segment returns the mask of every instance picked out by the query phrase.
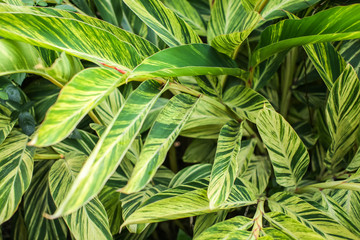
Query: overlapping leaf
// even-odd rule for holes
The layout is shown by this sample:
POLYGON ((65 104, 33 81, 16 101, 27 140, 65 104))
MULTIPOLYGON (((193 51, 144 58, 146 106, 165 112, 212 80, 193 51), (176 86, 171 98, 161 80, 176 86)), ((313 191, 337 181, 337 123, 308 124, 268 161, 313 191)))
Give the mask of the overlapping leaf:
POLYGON ((10 115, 11 117, 11 111, 5 107, 1 105, 0 106, 0 144, 4 143, 3 142, 10 133, 16 122, 11 120, 10 115))
POLYGON ((172 188, 179 186, 186 183, 210 177, 211 171, 212 166, 209 164, 196 164, 185 168, 180 171, 174 176, 169 184, 169 187, 172 188))
POLYGON ((98 104, 94 110, 94 113, 99 120, 100 120, 102 124, 106 126, 111 122, 113 118, 124 103, 125 99, 117 88, 116 88, 109 94, 108 98, 107 96, 99 105, 98 104))
POLYGON ((201 215, 196 217, 196 219, 193 232, 194 232, 193 237, 195 238, 210 227, 217 223, 224 221, 229 211, 230 210, 222 210, 217 212, 201 215))
POLYGON ((164 161, 168 151, 197 105, 200 99, 184 94, 179 94, 172 98, 167 104, 157 118, 148 135, 142 151, 140 155, 139 160, 136 164, 131 177, 127 185, 122 190, 123 192, 128 193, 134 192, 142 189, 152 178, 155 175, 156 171, 164 161))
POLYGON ((360 5, 354 3, 353 5, 337 7, 322 11, 310 17, 299 20, 285 20, 271 26, 262 32, 260 41, 256 51, 252 54, 251 65, 254 66, 276 53, 283 51, 295 46, 331 41, 335 41, 359 38, 360 36, 360 16, 357 14, 360 9, 360 5))
POLYGON ((325 163, 329 169, 334 170, 341 161, 343 156, 349 151, 355 142, 360 121, 358 117, 360 113, 360 82, 354 69, 349 64, 334 85, 329 96, 326 108, 326 119, 330 134, 332 138, 332 142, 327 152, 325 163))
POLYGON ((97 68, 90 68, 82 71, 75 76, 62 90, 56 103, 51 107, 46 116, 44 121, 33 138, 32 143, 38 146, 46 146, 56 143, 60 141, 70 134, 85 115, 115 89, 119 85, 125 82, 125 79, 116 71, 111 69, 97 68))
POLYGON ((28 146, 27 148, 28 136, 18 131, 14 130, 0 146, 0 184, 1 188, 0 199, 0 222, 1 224, 9 219, 15 212, 21 200, 22 196, 29 186, 31 180, 33 168, 33 160, 34 148, 28 146))
POLYGON ((87 202, 100 191, 108 179, 114 172, 139 132, 144 121, 151 108, 163 91, 160 90, 161 85, 155 81, 149 80, 140 85, 129 97, 126 102, 118 112, 102 135, 94 149, 78 175, 68 193, 52 217, 58 217, 73 212, 87 202))
POLYGON ((241 145, 241 141, 243 129, 243 125, 234 120, 233 120, 224 125, 220 132, 214 163, 212 169, 209 186, 207 191, 208 197, 210 201, 210 208, 214 208, 224 202, 228 197, 230 193, 238 172, 239 168, 239 164, 237 159, 240 151, 241 145))
POLYGON ((124 0, 124 3, 127 4, 130 9, 162 39, 165 43, 171 47, 184 44, 197 43, 201 43, 200 38, 192 28, 172 11, 164 6, 159 0, 124 0))
POLYGON ((277 183, 285 187, 296 187, 299 182, 306 172, 310 161, 309 155, 305 146, 291 126, 281 115, 274 111, 269 109, 264 109, 259 114, 257 121, 257 125, 260 134, 268 150, 272 164, 274 168, 277 183))

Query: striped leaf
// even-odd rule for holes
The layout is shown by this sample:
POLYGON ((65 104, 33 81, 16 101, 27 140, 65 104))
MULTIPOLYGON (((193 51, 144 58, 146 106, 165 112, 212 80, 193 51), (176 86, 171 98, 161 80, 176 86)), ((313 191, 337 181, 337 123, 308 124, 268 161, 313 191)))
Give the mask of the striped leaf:
POLYGON ((310 159, 306 148, 299 137, 291 126, 281 115, 274 111, 269 109, 264 109, 259 114, 257 121, 257 127, 262 138, 268 150, 271 161, 274 168, 277 183, 285 187, 296 187, 299 182, 306 173, 310 159))
POLYGON ((214 163, 212 169, 208 190, 207 192, 210 204, 211 209, 216 207, 225 202, 230 194, 232 187, 237 176, 237 173, 239 169, 239 162, 237 161, 241 146, 241 141, 243 130, 243 123, 240 123, 234 120, 233 120, 224 125, 220 132, 214 163))
POLYGON ((0 105, 0 144, 2 144, 6 138, 10 133, 14 126, 16 122, 17 121, 12 121, 10 117, 11 115, 11 111, 2 105, 0 105))
POLYGON ((238 49, 241 44, 248 36, 256 26, 261 18, 260 14, 254 11, 248 11, 243 7, 242 1, 232 0, 224 0, 220 1, 215 1, 212 7, 211 12, 211 18, 209 23, 208 34, 208 42, 219 51, 231 57, 235 57, 238 49))
POLYGON ((114 235, 119 232, 120 226, 123 222, 122 217, 122 211, 120 193, 116 191, 116 189, 111 187, 105 186, 104 187, 98 195, 99 199, 104 207, 106 211, 109 222, 110 230, 112 235, 114 235))
POLYGON ((104 99, 100 104, 96 106, 93 112, 103 125, 108 126, 108 125, 124 103, 126 101, 125 100, 120 91, 116 88, 104 99))
POLYGON ((225 220, 229 210, 222 210, 217 212, 201 215, 196 217, 196 219, 193 231, 194 232, 193 236, 195 240, 199 235, 210 227, 216 224, 225 220))
POLYGON ((0 146, 0 184, 1 188, 0 199, 0 224, 8 220, 15 212, 21 200, 22 196, 29 186, 31 180, 33 168, 33 162, 34 148, 28 146, 27 148, 28 136, 14 129, 0 146))
POLYGON ((171 47, 184 44, 197 43, 201 43, 200 38, 192 28, 172 11, 164 6, 159 0, 123 0, 124 3, 146 24, 168 45, 171 47))
POLYGON ((258 116, 259 111, 265 107, 272 109, 272 107, 266 98, 259 94, 255 91, 251 89, 241 85, 236 85, 226 90, 223 96, 223 102, 232 109, 243 119, 247 119, 252 122, 256 122, 257 114, 258 116))
POLYGON ((108 22, 116 26, 120 26, 121 22, 122 14, 120 14, 121 12, 121 1, 105 0, 95 0, 94 2, 96 7, 100 14, 103 20, 108 22))
POLYGON ((341 45, 339 52, 345 60, 345 61, 353 66, 359 77, 360 69, 360 51, 359 53, 360 40, 358 39, 353 39, 355 40, 350 40, 341 45))
POLYGON ((116 169, 139 132, 144 121, 152 106, 163 92, 166 87, 162 90, 158 89, 162 86, 155 81, 149 80, 140 85, 129 97, 126 102, 118 112, 103 134, 81 170, 64 199, 52 217, 55 218, 73 212, 87 202, 99 192, 116 169))
POLYGON ((344 70, 346 66, 346 62, 345 61, 332 45, 331 43, 319 43, 317 44, 312 44, 303 46, 308 56, 312 62, 321 77, 328 88, 330 90, 337 79, 344 70))
POLYGON ((180 171, 174 176, 169 184, 169 187, 172 188, 194 181, 201 179, 207 178, 210 176, 212 167, 210 164, 196 164, 185 168, 180 171))
POLYGON ((186 150, 182 158, 183 161, 187 163, 206 163, 211 162, 214 160, 216 149, 216 141, 212 140, 202 139, 194 139, 189 145, 186 149, 186 150))
POLYGON ((56 206, 51 195, 49 187, 48 177, 50 169, 54 161, 49 160, 47 161, 41 161, 36 163, 34 169, 34 175, 29 188, 24 197, 24 207, 25 213, 24 218, 28 232, 28 239, 42 239, 46 240, 59 239, 67 239, 68 230, 66 225, 63 219, 47 220, 49 219, 44 218, 43 213, 50 213, 56 210, 56 206))
POLYGON ((216 240, 227 239, 240 239, 238 240, 247 239, 251 234, 252 233, 245 230, 249 229, 253 224, 253 220, 243 216, 238 216, 216 224, 212 226, 203 232, 198 236, 193 239, 196 240, 205 240, 212 239, 216 240))
POLYGON ((165 159, 168 151, 179 134, 186 121, 194 110, 199 100, 189 95, 183 94, 179 94, 172 98, 166 105, 155 121, 147 137, 142 151, 140 155, 139 160, 136 164, 131 177, 128 183, 121 191, 127 193, 135 192, 141 190, 153 177, 158 169, 165 159))
POLYGON ((288 235, 293 239, 299 240, 304 239, 309 239, 320 240, 324 239, 323 237, 311 229, 305 226, 296 220, 282 213, 278 212, 269 212, 264 215, 265 219, 274 227, 280 230, 288 235))
POLYGON ((62 140, 70 134, 85 115, 115 89, 119 85, 125 82, 125 79, 121 77, 117 71, 111 69, 97 68, 90 68, 82 71, 75 76, 62 90, 56 103, 51 107, 46 116, 44 121, 33 138, 31 143, 38 146, 46 146, 54 144, 62 140))
POLYGON ((360 17, 358 13, 360 10, 360 4, 353 4, 353 5, 330 8, 330 9, 322 11, 312 16, 299 20, 285 20, 273 25, 272 25, 262 32, 260 41, 256 51, 253 54, 251 58, 251 65, 254 66, 278 52, 280 52, 291 48, 297 46, 322 42, 336 41, 359 38, 360 36, 360 17), (331 16, 338 16, 335 18, 331 16))
POLYGON ((293 240, 293 238, 292 238, 288 235, 283 232, 271 227, 267 227, 262 229, 263 235, 263 236, 258 238, 258 240, 293 240))
POLYGON ((215 49, 205 44, 192 44, 165 49, 155 54, 146 59, 132 71, 128 77, 129 79, 134 78, 168 77, 185 76, 208 75, 231 75, 240 76, 245 74, 245 71, 237 67, 236 62, 223 54, 218 53, 215 49))
POLYGON ((347 166, 346 170, 350 172, 352 172, 358 170, 360 167, 360 149, 359 147, 355 155, 348 166, 347 166))
MULTIPOLYGON (((111 233, 110 233, 108 220, 105 209, 98 198, 96 197, 75 212, 65 216, 64 219, 75 239, 112 239, 111 233)), ((71 154, 65 155, 65 159, 60 159, 53 164, 49 173, 49 183, 50 191, 56 205, 59 206, 64 198, 68 193, 74 181, 86 159, 86 155, 76 154, 71 154)))
POLYGON ((249 164, 254 153, 255 148, 256 144, 256 140, 252 139, 248 140, 245 140, 241 142, 241 146, 240 151, 237 158, 238 164, 239 168, 238 166, 237 176, 240 176, 247 171, 249 164))
POLYGON ((196 31, 196 33, 202 36, 206 36, 206 27, 202 18, 194 6, 192 6, 190 2, 186 0, 170 1, 172 0, 164 0, 163 2, 165 6, 169 8, 173 11, 187 23, 196 31))
POLYGON ((126 220, 123 225, 154 222, 158 222, 163 221, 194 216, 217 211, 221 209, 229 209, 236 208, 256 203, 255 196, 251 190, 243 185, 236 185, 233 189, 227 201, 216 209, 210 210, 206 189, 208 185, 208 180, 204 179, 202 180, 194 181, 165 191, 155 195, 149 199, 126 220))
POLYGON ((298 197, 285 192, 274 194, 268 201, 271 211, 277 212, 281 212, 290 217, 298 221, 307 227, 311 229, 326 239, 356 239, 357 237, 341 225, 324 213, 298 197))
POLYGON ((342 160, 345 155, 352 147, 355 142, 360 121, 358 117, 360 113, 360 82, 355 71, 349 64, 335 83, 329 95, 328 102, 326 108, 326 119, 330 134, 332 138, 332 142, 326 154, 325 163, 329 169, 334 170, 342 160))

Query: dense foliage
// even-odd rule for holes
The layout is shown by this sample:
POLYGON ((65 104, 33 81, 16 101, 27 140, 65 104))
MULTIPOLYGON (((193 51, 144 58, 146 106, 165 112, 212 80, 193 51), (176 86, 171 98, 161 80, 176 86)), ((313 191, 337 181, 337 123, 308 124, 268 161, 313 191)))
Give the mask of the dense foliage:
POLYGON ((360 80, 360 5, 353 1, 291 0, 26 0, 0 0, 0 225, 0 239, 157 239, 360 239, 360 80))

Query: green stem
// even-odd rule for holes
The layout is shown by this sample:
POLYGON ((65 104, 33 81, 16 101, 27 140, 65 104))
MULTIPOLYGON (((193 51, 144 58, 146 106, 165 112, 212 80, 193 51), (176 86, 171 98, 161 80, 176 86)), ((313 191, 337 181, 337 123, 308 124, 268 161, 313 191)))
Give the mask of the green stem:
POLYGON ((313 184, 300 188, 296 189, 296 192, 299 193, 307 192, 311 192, 324 189, 344 189, 356 191, 360 191, 360 184, 358 183, 354 183, 346 181, 331 181, 333 182, 328 182, 313 184))
POLYGON ((53 160, 62 159, 65 157, 61 154, 35 154, 34 156, 34 160, 53 160))
POLYGON ((90 111, 88 114, 91 119, 92 119, 94 123, 96 123, 100 125, 102 125, 101 121, 100 121, 94 113, 93 111, 90 111))
POLYGON ((265 213, 264 208, 264 204, 265 200, 263 199, 259 199, 258 202, 257 209, 253 218, 253 223, 254 221, 252 232, 252 236, 256 239, 258 239, 260 235, 260 233, 263 227, 262 221, 264 213, 265 213))
POLYGON ((170 169, 175 173, 179 172, 178 171, 177 159, 176 154, 176 150, 173 144, 169 150, 168 156, 169 156, 170 169))

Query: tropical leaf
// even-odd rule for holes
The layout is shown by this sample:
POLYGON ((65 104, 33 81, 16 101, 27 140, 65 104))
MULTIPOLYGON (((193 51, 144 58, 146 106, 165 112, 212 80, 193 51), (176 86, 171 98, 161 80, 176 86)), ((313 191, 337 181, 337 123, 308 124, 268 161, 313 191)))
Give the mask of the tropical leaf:
POLYGON ((293 238, 292 238, 288 235, 283 232, 271 227, 267 227, 262 229, 263 235, 264 236, 257 238, 260 240, 293 240, 293 238))
POLYGON ((116 88, 104 99, 100 104, 96 106, 93 112, 103 125, 108 126, 109 124, 112 120, 123 104, 124 104, 125 100, 120 91, 116 88))
POLYGON ((270 209, 275 212, 281 212, 290 217, 298 221, 307 227, 319 234, 326 239, 356 239, 357 237, 351 233, 351 232, 324 213, 298 197, 285 192, 274 194, 268 201, 270 209))
POLYGON ((251 65, 254 66, 276 53, 289 49, 292 47, 309 44, 324 42, 344 40, 359 38, 360 36, 360 31, 358 31, 360 23, 360 17, 357 13, 360 9, 360 5, 356 4, 351 5, 331 8, 320 12, 312 16, 297 20, 292 19, 282 21, 276 24, 272 25, 262 32, 260 41, 256 51, 253 54, 251 60, 251 65), (331 16, 337 16, 336 18, 332 18, 331 16), (342 24, 338 24, 340 20, 342 24), (298 31, 293 31, 294 28, 298 31), (310 26, 317 26, 316 28, 310 26))
POLYGON ((237 216, 237 217, 232 218, 214 225, 203 232, 197 237, 193 238, 196 240, 201 240, 214 239, 218 240, 223 239, 248 239, 248 238, 251 234, 252 233, 245 230, 249 229, 253 224, 253 220, 246 217, 241 216, 237 216))
POLYGON ((274 111, 269 109, 264 109, 259 114, 257 121, 257 127, 262 138, 268 150, 272 164, 274 168, 277 183, 285 187, 296 187, 306 172, 310 161, 309 155, 305 146, 294 130, 281 115, 274 111))
POLYGON ((162 86, 155 81, 149 80, 140 85, 129 97, 126 102, 118 112, 103 134, 75 180, 70 190, 52 217, 55 218, 73 212, 87 202, 99 192, 105 184, 107 180, 114 172, 139 132, 147 114, 153 105, 163 92, 166 87, 162 90, 158 89, 162 86))
POLYGON ((237 158, 238 166, 237 176, 240 176, 247 171, 248 167, 249 164, 254 153, 255 148, 256 144, 256 140, 252 139, 248 140, 245 140, 241 142, 241 146, 240 151, 237 158))
POLYGON ((242 1, 230 0, 225 0, 221 1, 215 1, 213 6, 211 10, 211 18, 209 23, 208 34, 208 42, 219 51, 231 57, 235 58, 239 47, 241 44, 248 36, 257 25, 261 18, 260 14, 254 11, 248 11, 243 7, 242 1))
POLYGON ((144 123, 140 132, 142 133, 150 129, 153 124, 155 121, 158 115, 167 103, 168 101, 168 99, 164 98, 159 98, 153 106, 148 115, 144 123))
POLYGON ((49 171, 54 161, 50 160, 46 161, 41 161, 36 163, 34 169, 34 174, 30 186, 28 190, 24 196, 24 209, 25 213, 24 218, 28 232, 28 239, 67 239, 68 230, 65 222, 61 219, 49 220, 43 217, 43 213, 49 213, 55 211, 56 207, 51 195, 49 187, 48 179, 49 171))
POLYGON ((95 0, 94 3, 102 18, 104 20, 116 26, 120 26, 121 24, 122 14, 120 14, 121 12, 121 1, 105 0, 95 0))
MULTIPOLYGON (((17 211, 15 215, 14 216, 14 227, 12 231, 12 235, 14 240, 27 240, 28 238, 28 231, 26 227, 23 215, 21 212, 22 211, 17 211)), ((1 240, 1 236, 0 238, 1 240)))
POLYGON ((181 185, 197 180, 209 178, 211 173, 212 165, 208 164, 196 164, 185 168, 180 171, 174 176, 169 184, 169 188, 174 188, 181 185))
POLYGON ((184 44, 197 43, 202 43, 199 37, 193 29, 185 22, 172 11, 164 6, 159 0, 124 0, 123 2, 146 24, 168 45, 171 47, 184 44))
POLYGON ((227 105, 233 110, 243 119, 247 119, 252 122, 256 122, 257 114, 258 116, 259 111, 265 107, 272 109, 272 107, 265 97, 259 94, 255 91, 251 89, 241 85, 235 85, 225 90, 223 97, 223 102, 227 105))
POLYGON ((255 197, 251 189, 240 183, 235 185, 227 201, 221 205, 216 209, 210 210, 206 190, 208 184, 208 180, 204 179, 202 180, 194 181, 165 191, 155 195, 149 199, 124 222, 123 225, 154 222, 183 218, 218 211, 222 209, 230 209, 253 204, 256 202, 255 197))
POLYGON ((360 167, 360 149, 359 147, 356 153, 348 166, 347 166, 346 170, 350 172, 358 170, 360 167))
POLYGON ((110 69, 94 68, 90 68, 82 71, 75 76, 62 90, 56 103, 51 107, 46 116, 44 121, 33 137, 31 144, 39 146, 49 146, 62 140, 70 134, 85 115, 115 89, 119 85, 125 82, 125 80, 117 71, 110 69))
POLYGON ((217 52, 215 49, 208 45, 204 44, 191 44, 189 45, 179 46, 163 50, 147 58, 132 71, 128 77, 128 79, 159 77, 193 76, 198 75, 232 75, 239 76, 246 75, 245 71, 237 67, 236 62, 223 54, 217 52))
POLYGON ((212 169, 209 185, 207 192, 210 204, 211 209, 216 207, 225 202, 230 194, 233 185, 238 173, 239 167, 239 163, 237 159, 240 152, 241 145, 241 141, 243 129, 243 123, 240 123, 234 120, 229 122, 221 129, 220 134, 218 141, 215 159, 212 169))
POLYGON ((186 150, 182 158, 184 162, 189 163, 208 163, 213 161, 215 156, 216 150, 216 141, 212 140, 202 139, 194 139, 189 145, 186 150))
POLYGON ((334 170, 342 160, 345 155, 352 147, 356 140, 359 125, 360 103, 360 83, 356 73, 352 67, 349 64, 335 83, 329 95, 328 102, 326 108, 326 119, 330 134, 332 138, 332 142, 326 154, 325 163, 329 169, 334 170))
POLYGON ((193 97, 185 94, 179 94, 172 98, 167 104, 158 116, 151 129, 147 137, 142 151, 140 155, 139 160, 136 164, 131 177, 128 183, 121 191, 125 193, 129 193, 141 190, 153 177, 158 169, 165 159, 168 151, 180 132, 185 123, 199 102, 198 98, 193 97))
POLYGON ((10 133, 14 126, 16 122, 11 120, 11 111, 5 107, 1 105, 0 106, 0 144, 2 144, 6 138, 10 133))
POLYGON ((201 215, 196 217, 196 219, 193 232, 194 232, 194 239, 199 236, 199 235, 210 227, 220 222, 224 221, 229 211, 230 210, 222 210, 217 212, 201 215))
MULTIPOLYGON (((79 209, 75 212, 65 216, 64 219, 75 239, 112 239, 111 233, 110 233, 108 220, 104 206, 101 203, 98 198, 93 198, 91 201, 79 209)), ((59 206, 69 191, 74 181, 86 159, 86 155, 76 154, 66 154, 64 159, 60 159, 53 164, 49 173, 49 185, 52 196, 56 205, 59 206)))
POLYGON ((30 147, 27 147, 28 140, 28 136, 14 129, 0 146, 1 155, 0 156, 0 184, 1 188, 0 201, 0 222, 1 224, 9 219, 15 212, 21 200, 22 196, 29 186, 31 180, 33 168, 33 162, 34 148, 30 147))
POLYGON ((341 46, 339 50, 339 52, 345 60, 347 63, 351 64, 359 76, 360 70, 360 56, 359 51, 360 41, 359 39, 355 39, 353 40, 347 41, 343 44, 341 46))

